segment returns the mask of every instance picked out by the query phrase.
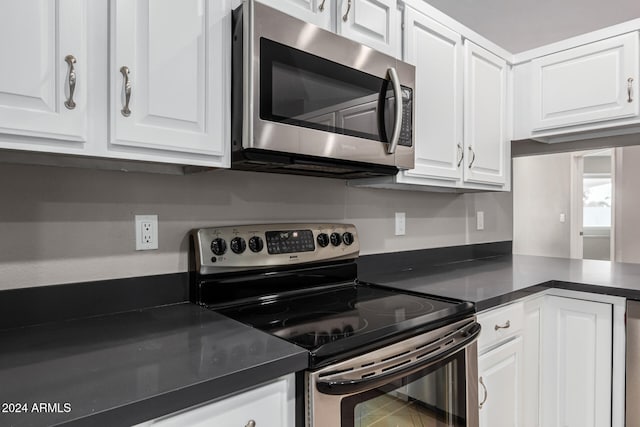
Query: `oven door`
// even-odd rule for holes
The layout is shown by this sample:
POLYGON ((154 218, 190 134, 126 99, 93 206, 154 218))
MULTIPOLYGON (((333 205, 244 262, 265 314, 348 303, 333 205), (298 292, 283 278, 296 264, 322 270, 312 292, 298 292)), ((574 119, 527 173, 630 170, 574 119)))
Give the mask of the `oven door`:
POLYGON ((294 18, 254 1, 245 1, 250 25, 245 24, 247 80, 244 89, 249 100, 245 105, 246 126, 242 147, 393 166, 405 169, 413 167, 412 104, 415 67, 355 42, 294 18))
POLYGON ((398 427, 426 426, 439 427, 478 427, 477 354, 475 341, 480 330, 479 324, 468 320, 402 342, 368 354, 323 369, 309 375, 308 383, 309 403, 308 426, 313 427, 398 427))

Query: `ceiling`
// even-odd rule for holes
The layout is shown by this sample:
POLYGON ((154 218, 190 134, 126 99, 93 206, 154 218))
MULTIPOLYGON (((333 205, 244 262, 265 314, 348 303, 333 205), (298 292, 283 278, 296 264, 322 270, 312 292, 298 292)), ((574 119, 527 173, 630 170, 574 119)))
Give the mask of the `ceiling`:
POLYGON ((425 0, 430 4, 500 46, 513 53, 517 53, 541 46, 574 36, 630 20, 640 18, 640 0, 425 0))

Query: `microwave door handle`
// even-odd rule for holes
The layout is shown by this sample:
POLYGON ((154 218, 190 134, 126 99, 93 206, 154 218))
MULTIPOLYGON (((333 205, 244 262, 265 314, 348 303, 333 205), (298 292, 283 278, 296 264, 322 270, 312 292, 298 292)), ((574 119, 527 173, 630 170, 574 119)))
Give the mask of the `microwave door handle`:
POLYGON ((481 325, 474 321, 470 326, 466 326, 457 332, 456 336, 457 342, 445 350, 439 351, 435 351, 428 356, 421 358, 416 362, 393 369, 386 372, 361 379, 342 379, 319 381, 315 384, 318 391, 324 394, 333 395, 343 395, 361 392, 382 386, 401 378, 405 377, 419 371, 428 366, 434 363, 445 359, 472 344, 477 338, 481 330, 481 325))
POLYGON ((398 144, 400 137, 403 113, 403 107, 401 87, 400 81, 396 69, 391 66, 388 70, 388 75, 392 85, 395 101, 395 120, 391 139, 387 151, 388 154, 394 154, 398 144))

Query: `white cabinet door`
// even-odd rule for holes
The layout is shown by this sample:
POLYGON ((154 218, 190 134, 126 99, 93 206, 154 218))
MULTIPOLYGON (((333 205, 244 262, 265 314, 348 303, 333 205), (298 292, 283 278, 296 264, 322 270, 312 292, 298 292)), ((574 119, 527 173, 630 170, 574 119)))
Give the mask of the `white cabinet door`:
POLYGON ((542 362, 542 425, 546 427, 605 427, 611 425, 612 371, 612 304, 549 296, 545 303, 542 362))
POLYGON ((510 142, 507 132, 508 128, 507 119, 507 65, 505 60, 466 40, 465 45, 465 81, 464 96, 465 108, 464 129, 465 139, 464 182, 504 185, 506 181, 506 152, 507 146, 510 142))
POLYGON ((543 325, 543 310, 545 298, 543 296, 524 302, 523 348, 524 349, 523 358, 523 379, 522 383, 523 405, 523 427, 542 427, 540 416, 541 370, 541 345, 543 325))
POLYGON ((522 337, 517 337, 479 357, 478 367, 479 371, 479 398, 482 405, 479 412, 480 418, 480 427, 517 427, 521 425, 522 419, 522 406, 521 402, 522 390, 522 369, 523 347, 522 337))
POLYGON ((248 425, 252 419, 257 427, 294 427, 295 421, 294 401, 295 397, 293 374, 273 382, 212 403, 206 404, 140 424, 135 427, 211 427, 243 427, 248 425))
POLYGON ((0 69, 0 133, 5 133, 66 140, 81 143, 86 140, 88 118, 86 101, 89 82, 87 39, 88 35, 87 2, 83 0, 61 0, 57 1, 43 0, 2 0, 0 4, 0 55, 2 62, 0 69), (75 74, 75 85, 72 99, 71 90, 75 74))
POLYGON ((332 20, 334 0, 259 0, 260 2, 306 22, 308 22, 331 31, 333 30, 332 20))
POLYGON ((637 116, 639 112, 638 87, 640 49, 638 39, 638 31, 571 49, 536 59, 532 61, 532 127, 534 131, 633 116, 637 116))
POLYGON ((463 53, 461 36, 433 20, 409 7, 405 7, 404 23, 404 60, 416 66, 416 88, 414 94, 414 101, 416 121, 414 125, 415 138, 415 169, 403 173, 409 176, 434 178, 455 181, 462 179, 463 131, 463 53))
POLYGON ((166 161, 181 162, 184 158, 188 164, 200 164, 193 159, 201 159, 202 164, 210 166, 228 166, 227 153, 230 145, 228 138, 230 69, 230 12, 226 7, 227 2, 218 0, 142 0, 138 1, 114 0, 111 4, 112 21, 111 34, 111 142, 113 149, 135 153, 145 150, 152 155, 167 156, 166 161))
POLYGON ((337 15, 337 33, 395 57, 400 57, 400 41, 401 19, 396 0, 338 0, 337 15))

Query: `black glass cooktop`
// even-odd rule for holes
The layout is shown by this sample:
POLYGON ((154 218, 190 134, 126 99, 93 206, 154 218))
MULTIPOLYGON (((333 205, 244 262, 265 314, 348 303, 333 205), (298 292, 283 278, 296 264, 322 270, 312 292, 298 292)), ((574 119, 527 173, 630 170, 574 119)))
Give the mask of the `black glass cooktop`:
POLYGON ((393 340, 398 341, 403 335, 409 336, 435 329, 459 318, 474 313, 473 304, 458 301, 420 295, 375 285, 350 283, 321 290, 310 290, 301 294, 278 297, 216 310, 227 316, 284 339, 310 350, 312 365, 317 365, 323 361, 332 361, 358 352, 363 353, 368 347, 375 348, 393 340))

